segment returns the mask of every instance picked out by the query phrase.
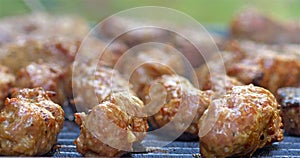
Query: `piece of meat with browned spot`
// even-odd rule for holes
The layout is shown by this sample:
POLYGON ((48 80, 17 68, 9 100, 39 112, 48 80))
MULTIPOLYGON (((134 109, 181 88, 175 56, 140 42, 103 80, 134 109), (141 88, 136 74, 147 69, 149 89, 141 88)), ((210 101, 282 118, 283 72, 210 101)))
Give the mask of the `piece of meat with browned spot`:
POLYGON ((200 148, 201 156, 206 157, 219 157, 242 156, 250 156, 258 149, 262 148, 266 145, 283 140, 283 126, 278 104, 274 96, 267 90, 263 88, 250 85, 245 86, 235 86, 225 94, 218 98, 212 100, 208 110, 204 113, 199 122, 199 130, 200 148))
POLYGON ((94 106, 88 114, 82 113, 75 113, 75 119, 76 123, 80 126, 81 132, 79 137, 75 141, 77 151, 86 156, 120 156, 129 151, 134 151, 132 146, 134 142, 141 142, 144 138, 148 129, 147 119, 133 114, 138 114, 142 109, 144 105, 142 101, 128 92, 118 92, 112 94, 103 102, 96 106, 94 106))
POLYGON ((197 135, 198 131, 197 123, 200 118, 209 105, 211 97, 214 93, 211 91, 203 91, 199 90, 192 85, 186 78, 176 75, 163 75, 162 77, 155 80, 151 82, 145 86, 143 99, 146 105, 149 114, 154 114, 148 118, 148 119, 154 129, 157 129, 162 127, 169 123, 174 127, 174 130, 179 131, 185 132, 191 135, 191 140, 193 135, 197 135), (187 125, 188 121, 191 124, 187 125))
POLYGON ((60 105, 53 103, 50 99, 47 93, 41 88, 36 88, 34 89, 15 89, 12 93, 11 98, 7 98, 5 102, 5 106, 0 110, 0 142, 1 142, 0 151, 1 155, 12 156, 27 156, 42 155, 50 151, 53 145, 57 143, 57 137, 59 133, 63 127, 64 119, 64 112, 60 106, 60 105))

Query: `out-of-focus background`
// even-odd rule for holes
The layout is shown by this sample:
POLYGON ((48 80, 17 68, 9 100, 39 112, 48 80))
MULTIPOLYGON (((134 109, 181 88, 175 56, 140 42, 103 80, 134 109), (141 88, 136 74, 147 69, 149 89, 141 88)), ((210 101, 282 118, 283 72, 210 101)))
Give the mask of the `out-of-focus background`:
POLYGON ((3 17, 13 15, 17 15, 29 13, 33 11, 43 11, 55 14, 59 14, 63 13, 70 14, 78 14, 88 19, 88 20, 97 22, 102 19, 119 11, 130 8, 147 5, 156 6, 163 6, 176 9, 189 15, 196 19, 203 24, 215 24, 226 25, 230 20, 238 11, 250 6, 257 8, 261 11, 273 16, 283 19, 299 19, 300 15, 300 0, 250 0, 252 1, 244 0, 197 0, 199 1, 191 0, 153 0, 149 1, 141 0, 130 0, 126 1, 116 0, 39 0, 41 1, 33 0, 0 0, 0 17, 3 17))

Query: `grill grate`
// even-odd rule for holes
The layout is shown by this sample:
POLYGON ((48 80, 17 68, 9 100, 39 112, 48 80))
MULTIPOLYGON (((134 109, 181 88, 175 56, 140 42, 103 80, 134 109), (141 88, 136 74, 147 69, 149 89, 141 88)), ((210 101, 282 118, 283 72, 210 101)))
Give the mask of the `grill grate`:
MULTIPOLYGON (((64 157, 81 157, 83 156, 76 151, 76 146, 74 145, 74 141, 78 136, 80 131, 77 125, 71 121, 65 121, 65 125, 62 131, 58 137, 58 145, 50 152, 43 156, 64 157)), ((167 157, 165 156, 172 157, 193 157, 193 154, 199 153, 198 142, 188 142, 176 141, 164 147, 159 149, 159 150, 147 153, 135 153, 124 155, 127 157, 132 157, 136 158, 143 157, 167 157)), ((287 157, 296 156, 300 155, 300 137, 285 136, 284 140, 282 142, 276 143, 270 146, 258 150, 254 155, 254 157, 287 157)))

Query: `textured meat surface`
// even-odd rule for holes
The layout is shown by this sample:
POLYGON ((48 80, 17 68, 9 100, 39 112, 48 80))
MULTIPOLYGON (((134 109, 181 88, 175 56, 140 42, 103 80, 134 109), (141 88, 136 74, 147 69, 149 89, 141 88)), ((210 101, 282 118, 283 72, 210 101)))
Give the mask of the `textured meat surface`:
POLYGON ((0 140, 1 144, 0 151, 1 155, 18 156, 28 156, 41 155, 49 152, 52 147, 57 141, 57 136, 63 127, 64 117, 64 112, 59 105, 52 102, 45 91, 41 88, 36 88, 34 89, 23 89, 17 90, 12 93, 12 98, 6 99, 5 106, 1 109, 0 114, 0 140))
POLYGON ((122 59, 119 64, 120 72, 127 80, 128 78, 130 82, 133 86, 133 91, 140 97, 143 92, 144 86, 157 78, 161 77, 162 75, 169 74, 181 74, 185 73, 184 71, 185 66, 180 54, 177 54, 168 47, 162 47, 161 49, 155 48, 146 48, 146 50, 138 51, 122 59))
POLYGON ((15 76, 12 74, 11 73, 8 67, 7 67, 0 65, 0 77, 1 75, 0 80, 0 105, 1 107, 4 103, 5 98, 7 97, 9 93, 9 89, 14 85, 15 81, 15 76))
POLYGON ((52 37, 54 38, 40 39, 35 39, 31 38, 23 39, 18 40, 1 47, 0 52, 0 63, 11 68, 13 73, 17 73, 21 68, 26 66, 33 62, 41 61, 49 63, 54 63, 64 69, 74 61, 74 57, 78 49, 80 44, 79 40, 62 37, 52 37))
POLYGON ((207 157, 218 157, 241 156, 251 156, 256 150, 274 142, 283 140, 283 134, 281 118, 279 112, 279 105, 273 95, 267 90, 263 88, 250 85, 247 86, 235 86, 222 97, 212 100, 209 108, 204 114, 199 123, 200 151, 202 156, 207 157), (212 129, 206 129, 209 125, 212 129), (215 107, 214 111, 209 109, 215 107), (216 121, 211 122, 212 118, 216 121))
MULTIPOLYGON (((298 59, 298 55, 295 51, 296 48, 292 46, 287 46, 283 47, 277 46, 259 44, 251 42, 244 42, 231 41, 226 44, 225 48, 227 51, 222 52, 223 61, 218 60, 213 58, 212 60, 207 63, 216 72, 217 72, 225 68, 225 70, 228 76, 236 78, 239 81, 244 84, 252 84, 263 87, 269 90, 274 94, 276 94, 277 89, 283 87, 294 87, 299 85, 300 73, 300 62, 298 59)), ((210 73, 207 66, 204 65, 196 70, 198 77, 200 83, 204 81, 206 76, 210 73)))
POLYGON ((243 85, 242 83, 235 78, 233 77, 227 76, 225 73, 224 75, 213 73, 209 75, 205 75, 207 76, 205 78, 201 76, 202 74, 200 69, 197 69, 195 70, 198 77, 198 81, 200 89, 203 90, 211 90, 218 94, 220 94, 224 93, 229 90, 234 86, 238 86, 243 85))
POLYGON ((110 95, 111 93, 126 90, 133 94, 135 93, 130 90, 131 86, 128 81, 127 81, 116 71, 108 67, 100 66, 94 69, 92 64, 82 63, 75 67, 77 68, 75 72, 73 80, 73 87, 74 101, 76 105, 78 111, 87 111, 100 103, 110 95))
POLYGON ((285 132, 290 135, 293 135, 300 136, 300 90, 299 88, 291 87, 286 87, 278 90, 279 99, 281 104, 281 113, 283 121, 285 132))
POLYGON ((299 84, 300 74, 300 63, 296 57, 292 55, 284 54, 277 54, 271 51, 264 51, 266 52, 261 51, 260 54, 254 57, 249 56, 249 57, 242 60, 238 63, 235 63, 228 67, 227 72, 229 76, 233 76, 243 83, 246 84, 252 83, 258 86, 264 87, 269 90, 274 94, 276 94, 277 89, 281 87, 292 86, 296 86, 299 84))
POLYGON ((143 140, 146 135, 148 128, 147 120, 144 118, 134 116, 133 113, 138 112, 144 107, 143 102, 136 97, 126 92, 119 92, 113 94, 102 103, 92 108, 91 112, 88 113, 90 114, 78 113, 75 114, 76 122, 80 127, 81 131, 80 135, 75 141, 76 146, 78 151, 85 156, 120 156, 127 151, 132 151, 132 144, 135 142, 139 142, 143 140))
POLYGON ((300 28, 299 21, 289 22, 283 22, 277 21, 271 17, 265 16, 253 9, 249 9, 242 12, 236 16, 233 20, 231 24, 231 33, 233 37, 238 38, 254 40, 254 41, 268 43, 300 43, 300 34, 299 32, 300 28))
POLYGON ((56 94, 52 97, 51 98, 52 101, 58 104, 63 105, 66 100, 67 102, 67 99, 64 93, 63 87, 62 85, 61 78, 64 73, 61 69, 53 64, 52 65, 45 63, 38 63, 32 62, 34 63, 31 63, 27 66, 23 68, 17 73, 17 77, 16 86, 20 88, 32 88, 41 87, 45 90, 48 91, 52 91, 56 94))
POLYGON ((175 75, 164 75, 146 86, 144 90, 144 101, 150 113, 155 114, 149 117, 149 121, 154 128, 158 128, 162 127, 177 117, 177 121, 180 120, 180 123, 172 122, 177 131, 184 131, 188 133, 196 135, 198 133, 198 129, 197 125, 198 121, 210 103, 211 91, 201 91, 195 88, 188 80, 183 77, 175 75), (184 128, 185 126, 184 122, 190 122, 186 119, 193 119, 190 126, 185 130, 184 128), (195 116, 194 118, 190 118, 192 117, 194 111, 195 116))

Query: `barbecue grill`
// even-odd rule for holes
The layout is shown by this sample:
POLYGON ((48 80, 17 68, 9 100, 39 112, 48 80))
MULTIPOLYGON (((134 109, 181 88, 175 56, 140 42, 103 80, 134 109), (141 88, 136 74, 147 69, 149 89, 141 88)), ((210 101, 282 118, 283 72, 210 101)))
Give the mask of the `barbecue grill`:
MULTIPOLYGON (((182 141, 175 141, 170 144, 157 150, 153 146, 153 150, 143 153, 129 153, 123 156, 126 157, 132 157, 136 158, 143 157, 193 157, 199 156, 199 143, 196 141, 188 141, 190 142, 182 141)), ((80 130, 78 126, 74 122, 70 121, 65 121, 64 127, 62 131, 58 137, 58 142, 56 146, 48 153, 43 156, 64 157, 82 157, 81 153, 78 153, 75 146, 74 141, 80 134, 80 130)), ((253 156, 256 157, 287 157, 296 156, 300 155, 300 137, 286 136, 282 142, 274 143, 270 146, 265 147, 261 149, 257 150, 253 156)), ((158 140, 153 140, 156 141, 158 140)))

